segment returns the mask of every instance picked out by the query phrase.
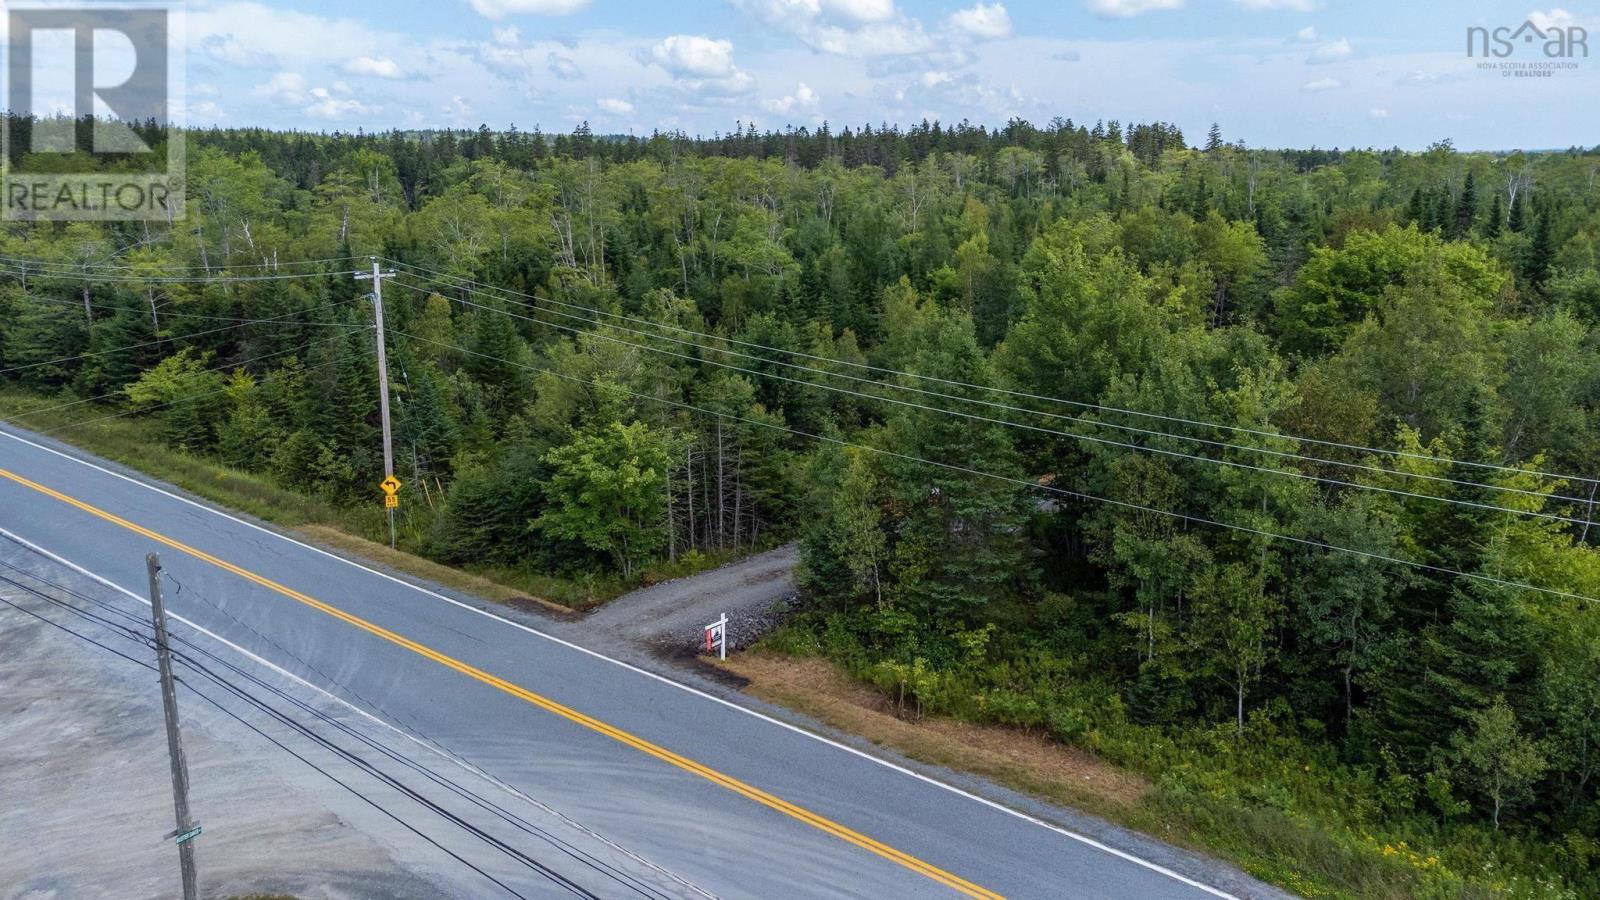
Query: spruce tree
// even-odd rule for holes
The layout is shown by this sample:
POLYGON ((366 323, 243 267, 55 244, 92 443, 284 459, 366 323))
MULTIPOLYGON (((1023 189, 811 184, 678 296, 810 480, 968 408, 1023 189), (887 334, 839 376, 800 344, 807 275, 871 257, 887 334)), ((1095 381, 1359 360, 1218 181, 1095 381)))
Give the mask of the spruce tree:
MULTIPOLYGON (((1010 595, 1022 574, 1022 527, 1030 496, 1018 485, 896 457, 883 459, 891 495, 902 513, 890 567, 895 583, 894 596, 915 614, 954 625, 975 622, 987 605, 1010 595)), ((1021 475, 1009 432, 1004 428, 933 413, 904 409, 890 420, 883 446, 908 456, 1011 478, 1021 475)), ((916 368, 920 374, 977 385, 994 383, 989 365, 977 344, 971 319, 959 313, 945 316, 930 329, 916 368)))
POLYGON ((1477 201, 1475 179, 1473 174, 1469 172, 1466 177, 1462 191, 1457 201, 1452 236, 1458 239, 1467 236, 1471 231, 1476 214, 1476 207, 1477 201))
POLYGON ((1430 218, 1429 230, 1436 230, 1443 236, 1448 237, 1453 227, 1454 211, 1448 190, 1441 190, 1434 204, 1430 218))
POLYGON ((1426 208, 1422 188, 1418 187, 1413 192, 1406 208, 1406 216, 1408 221, 1415 224, 1422 230, 1428 230, 1425 221, 1426 208))
POLYGON ((1528 284, 1537 292, 1542 292, 1550 275, 1555 253, 1551 231, 1550 214, 1547 212, 1539 217, 1529 248, 1524 259, 1523 275, 1528 284))

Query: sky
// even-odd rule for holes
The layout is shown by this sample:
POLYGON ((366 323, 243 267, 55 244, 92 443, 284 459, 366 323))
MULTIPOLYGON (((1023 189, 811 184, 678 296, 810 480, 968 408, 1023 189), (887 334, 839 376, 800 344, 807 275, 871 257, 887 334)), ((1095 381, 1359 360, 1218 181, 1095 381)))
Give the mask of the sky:
MULTIPOLYGON (((1529 18, 1541 27, 1583 28, 1600 52, 1600 4, 1534 7, 1472 0, 1438 3, 1347 0, 718 0, 696 3, 585 0, 190 0, 185 17, 186 109, 188 123, 329 130, 492 126, 567 132, 586 120, 595 132, 646 134, 658 129, 708 135, 754 121, 759 128, 943 121, 1002 125, 1011 118, 1174 122, 1196 143, 1215 121, 1226 139, 1263 147, 1424 147, 1448 137, 1461 149, 1559 148, 1600 143, 1600 53, 1548 78, 1514 78, 1466 55, 1468 28, 1516 27, 1529 18)), ((1544 59, 1519 45, 1514 61, 1544 59)))

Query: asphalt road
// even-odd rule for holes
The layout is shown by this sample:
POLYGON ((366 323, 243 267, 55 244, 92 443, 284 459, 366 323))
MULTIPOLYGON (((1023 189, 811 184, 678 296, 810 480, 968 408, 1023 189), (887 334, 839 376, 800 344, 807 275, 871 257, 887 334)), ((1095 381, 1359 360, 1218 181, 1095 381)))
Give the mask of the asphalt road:
MULTIPOLYGON (((500 784, 561 811, 625 850, 714 895, 726 897, 869 896, 875 897, 958 896, 1165 898, 1265 894, 1266 889, 1229 869, 1143 840, 1117 848, 1043 820, 1070 821, 1071 814, 1032 816, 694 688, 580 647, 581 624, 556 636, 551 630, 345 560, 7 426, 0 430, 0 527, 130 597, 146 592, 145 553, 159 550, 170 578, 168 610, 481 770, 500 784)), ((464 866, 454 880, 462 897, 505 896, 503 890, 464 866)), ((551 885, 530 872, 493 870, 530 896, 551 893, 551 885)), ((689 892, 672 881, 668 893, 689 892)))

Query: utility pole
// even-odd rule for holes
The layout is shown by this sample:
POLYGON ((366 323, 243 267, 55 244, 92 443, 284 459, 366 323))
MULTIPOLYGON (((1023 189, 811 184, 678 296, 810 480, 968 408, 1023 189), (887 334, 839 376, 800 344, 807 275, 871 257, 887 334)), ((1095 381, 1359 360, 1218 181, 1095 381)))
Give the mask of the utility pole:
POLYGON ((200 832, 199 826, 191 820, 188 799, 188 776, 186 762, 182 748, 163 601, 159 580, 161 565, 159 555, 153 552, 146 555, 161 689, 163 699, 174 799, 176 829, 169 835, 178 841, 184 900, 198 900, 198 889, 193 840, 200 832))
POLYGON ((382 294, 382 279, 395 276, 395 271, 380 271, 378 257, 371 257, 371 274, 359 273, 354 276, 358 280, 372 279, 373 284, 372 301, 374 313, 379 387, 379 394, 385 477, 381 486, 387 495, 385 503, 389 528, 391 550, 396 547, 396 514, 399 484, 394 475, 394 469, 386 347, 382 294))

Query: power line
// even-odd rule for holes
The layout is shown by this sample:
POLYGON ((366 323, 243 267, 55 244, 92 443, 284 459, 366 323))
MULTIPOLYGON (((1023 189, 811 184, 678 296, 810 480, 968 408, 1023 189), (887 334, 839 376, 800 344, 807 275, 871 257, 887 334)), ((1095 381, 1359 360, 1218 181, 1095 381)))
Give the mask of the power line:
MULTIPOLYGON (((1573 525, 1594 525, 1588 520, 1535 510, 1521 510, 1457 498, 1440 497, 1376 485, 1369 485, 1286 469, 1275 469, 1232 460, 1219 459, 1059 430, 922 404, 779 375, 622 340, 596 331, 580 329, 519 315, 512 312, 463 301, 473 307, 581 335, 586 335, 625 346, 740 372, 758 377, 775 379, 799 385, 956 417, 1141 452, 1145 452, 1280 476, 1443 503, 1459 505, 1516 515, 1547 519, 1573 525)), ((426 290, 414 285, 403 285, 420 292, 426 290)), ((1490 490, 1494 486, 1480 485, 1490 490)))
MULTIPOLYGON (((197 696, 229 717, 308 766, 416 835, 513 895, 526 900, 522 895, 470 862, 423 833, 351 785, 266 733, 256 726, 225 707, 213 698, 180 679, 181 683, 197 696)), ((31 616, 87 643, 148 669, 155 669, 152 665, 115 649, 87 635, 55 622, 0 595, 0 602, 31 616)), ((142 634, 135 634, 84 611, 76 611, 71 606, 1 575, 0 580, 11 584, 28 593, 78 613, 80 618, 105 624, 140 644, 152 645, 142 634)), ((249 697, 241 697, 259 708, 263 705, 249 697)))
MULTIPOLYGON (((48 277, 70 278, 87 271, 119 273, 131 280, 139 280, 138 273, 158 269, 167 271, 208 273, 235 270, 294 268, 342 263, 365 258, 352 256, 299 260, 290 260, 256 263, 224 263, 200 266, 163 263, 155 266, 143 265, 111 265, 103 263, 76 263, 68 261, 50 261, 0 255, 0 265, 26 270, 48 277)), ((344 274, 340 273, 313 273, 318 274, 344 274)))
MULTIPOLYGON (((193 338, 231 330, 242 324, 262 324, 277 323, 291 317, 335 305, 335 303, 328 303, 302 310, 264 319, 238 321, 232 324, 174 337, 170 336, 132 345, 96 351, 44 361, 13 366, 0 370, 0 375, 46 366, 86 359, 102 355, 140 349, 179 340, 188 340, 193 338)), ((299 325, 334 324, 332 323, 303 323, 288 321, 281 324, 299 325)), ((365 326, 342 324, 337 327, 354 328, 364 328, 365 326)))
POLYGON ((1106 504, 1159 515, 1196 524, 1208 525, 1332 551, 1349 553, 1376 560, 1426 570, 1440 574, 1476 580, 1600 605, 1600 599, 1554 589, 1441 567, 1406 559, 1341 546, 1329 543, 1211 519, 1091 494, 958 465, 936 461, 759 420, 710 410, 684 402, 635 392, 617 385, 606 385, 576 376, 480 353, 446 343, 397 331, 407 338, 602 389, 613 390, 636 398, 666 404, 689 411, 789 433, 799 436, 953 471, 1014 484, 1086 501, 1106 504))
MULTIPOLYGON (((551 843, 576 860, 642 894, 648 894, 647 885, 625 883, 630 877, 465 787, 380 743, 348 725, 264 681, 228 660, 190 640, 178 636, 174 639, 361 742, 396 762, 407 767, 530 835, 551 843)), ((567 825, 621 853, 702 896, 711 897, 704 890, 670 871, 613 842, 574 819, 471 766, 422 730, 414 721, 406 725, 434 746, 434 751, 481 777, 493 782, 567 825)), ((186 592, 272 646, 285 656, 321 676, 331 685, 349 691, 375 711, 381 708, 347 683, 339 681, 226 610, 223 605, 195 589, 186 587, 167 571, 164 575, 177 587, 173 600, 186 592)))
MULTIPOLYGON (((175 650, 173 656, 190 670, 383 783, 575 895, 585 897, 598 896, 553 869, 453 813, 387 773, 349 749, 339 745, 221 675, 185 652, 175 650)), ((329 779, 402 826, 516 897, 524 896, 474 864, 434 840, 356 788, 269 735, 193 685, 179 679, 194 694, 329 779)), ((62 608, 84 620, 99 624, 140 645, 152 646, 151 639, 140 630, 124 626, 0 574, 1 581, 62 608)), ((1 601, 72 635, 146 667, 151 666, 1 597, 1 601)), ((310 708, 207 651, 196 646, 196 650, 303 708, 310 708)), ((30 572, 27 576, 78 598, 86 596, 30 572)), ((126 616, 127 614, 91 597, 89 601, 126 616)), ((318 717, 329 722, 337 721, 319 712, 318 717)), ((414 763, 411 767, 422 773, 426 768, 414 763)), ((195 647, 189 640, 178 638, 179 643, 195 647)))
MULTIPOLYGON (((232 387, 224 387, 219 389, 192 394, 162 403, 143 406, 94 418, 68 423, 50 429, 35 431, 38 435, 53 435, 65 430, 99 422, 130 416, 170 407, 175 405, 225 393, 232 387)), ((323 369, 333 364, 336 360, 332 360, 304 367, 299 371, 308 372, 323 369)))
MULTIPOLYGON (((314 340, 305 342, 295 347, 257 356, 252 358, 227 363, 206 369, 198 370, 193 374, 212 374, 235 370, 257 362, 296 353, 320 343, 330 343, 338 338, 325 338, 320 341, 314 340)), ((24 419, 84 404, 112 398, 125 394, 125 387, 117 390, 48 407, 18 413, 13 417, 24 419)), ((190 396, 195 398, 212 395, 220 391, 212 391, 190 396)), ((159 407, 142 407, 130 412, 136 412, 146 409, 159 407)))
MULTIPOLYGON (((1406 451, 1377 448, 1159 414, 964 382, 823 356, 715 335, 604 310, 565 302, 482 283, 391 259, 386 261, 426 280, 449 280, 467 285, 469 289, 476 289, 567 308, 712 340, 836 365, 1038 401, 1253 435, 1270 439, 1286 440, 1361 452, 1520 474, 1529 474, 1551 479, 1600 484, 1600 478, 1552 473, 1497 464, 1437 457, 1406 451)), ((1189 435, 1165 434, 1177 440, 1197 440, 1189 435)), ((1335 464, 1339 461, 1302 457, 1310 461, 1335 464)), ((1113 423, 1098 423, 1112 428, 1113 423)))
MULTIPOLYGON (((579 310, 593 316, 602 316, 647 325, 653 328, 687 334, 720 343, 728 343, 791 356, 912 379, 1125 415, 1143 417, 1258 436, 1264 438, 1322 445, 1375 454, 1412 458, 1438 464, 1459 464, 1483 469, 1532 475, 1547 478, 1600 484, 1600 480, 1581 476, 1556 474, 1516 467, 1437 457, 1427 455, 1296 436, 1239 426, 1227 425, 1039 395, 997 387, 973 384, 817 355, 714 335, 635 317, 523 293, 474 281, 412 264, 388 260, 416 275, 429 280, 455 282, 458 289, 465 284, 468 291, 491 291, 539 303, 579 310)), ((736 355, 819 374, 871 383, 897 390, 909 390, 933 396, 1101 427, 1293 459, 1310 463, 1378 472, 1392 476, 1479 487, 1499 492, 1516 493, 1547 499, 1558 499, 1581 504, 1588 502, 1582 498, 1550 494, 1518 488, 1469 482, 1430 474, 1384 469, 1347 461, 1327 459, 1257 447, 1222 442, 1191 435, 1174 434, 1105 421, 1089 421, 1081 418, 999 404, 974 398, 949 395, 897 384, 811 368, 730 350, 722 347, 691 344, 703 350, 736 355)), ((115 269, 118 275, 108 276, 108 280, 153 280, 127 274, 134 267, 118 266, 99 267, 83 266, 74 267, 69 263, 44 263, 0 256, 0 260, 18 265, 55 266, 63 271, 52 273, 60 277, 76 277, 89 268, 115 269)), ((236 280, 318 277, 347 273, 321 272, 259 276, 244 276, 236 280)), ((280 265, 306 265, 348 261, 355 257, 285 262, 280 265)), ((1379 490, 1384 489, 1337 480, 1307 476, 1330 483, 1379 490)), ((1082 440, 1107 442, 1093 437, 1055 432, 1082 440)), ((172 280, 219 281, 216 277, 205 276, 198 278, 180 278, 172 280)), ((634 331, 633 333, 685 343, 662 335, 634 331)), ((1148 449, 1137 445, 1116 444, 1134 449, 1148 449)), ((593 319, 585 319, 589 324, 599 324, 593 319)), ((550 310, 545 310, 560 315, 569 315, 550 310)), ((1281 471, 1262 468, 1258 471, 1281 471)))
MULTIPOLYGON (((245 275, 218 277, 204 276, 163 276, 159 275, 145 276, 129 273, 41 272, 35 274, 48 278, 58 278, 91 283, 116 283, 133 282, 140 284, 225 284, 274 281, 324 277, 349 274, 344 272, 277 273, 265 275, 245 275)), ((1 267, 7 274, 18 275, 26 273, 14 267, 1 267)))
MULTIPOLYGON (((267 319, 194 313, 171 309, 172 303, 169 297, 169 301, 157 306, 156 315, 164 319, 192 319, 229 322, 239 326, 275 322, 288 316, 305 314, 313 311, 341 305, 340 301, 333 301, 267 319)), ((148 309, 128 306, 112 306, 98 303, 84 304, 80 301, 63 298, 41 296, 30 292, 24 299, 30 301, 52 304, 77 309, 88 308, 110 313, 137 312, 142 318, 148 309)), ((285 324, 302 325, 315 325, 350 328, 363 326, 342 322, 291 321, 285 324)), ((167 338, 173 340, 186 338, 192 335, 185 334, 167 338)), ((91 324, 100 324, 101 320, 91 324)))
MULTIPOLYGON (((171 639, 323 722, 534 837, 545 840, 574 859, 615 880, 636 882, 623 885, 643 895, 657 889, 610 865, 414 759, 397 752, 339 718, 322 711, 193 640, 173 633, 171 639)), ((513 795, 576 830, 700 896, 713 900, 715 896, 679 875, 635 853, 549 805, 522 792, 463 760, 433 739, 426 738, 433 746, 417 741, 423 747, 513 795)), ((125 620, 130 625, 119 625, 99 615, 63 602, 0 573, 1 580, 140 642, 150 643, 143 633, 148 621, 101 599, 0 559, 0 567, 125 620)), ((162 574, 174 586, 173 601, 187 595, 203 603, 337 687, 348 690, 375 710, 380 708, 349 685, 339 681, 229 612, 224 605, 180 581, 165 569, 162 574)), ((373 716, 374 720, 404 736, 410 737, 373 716)))

